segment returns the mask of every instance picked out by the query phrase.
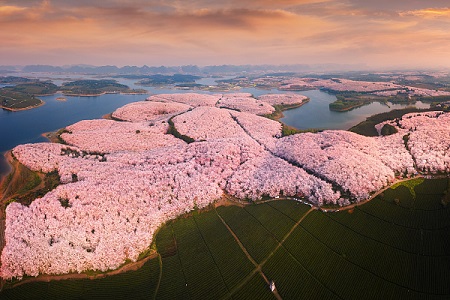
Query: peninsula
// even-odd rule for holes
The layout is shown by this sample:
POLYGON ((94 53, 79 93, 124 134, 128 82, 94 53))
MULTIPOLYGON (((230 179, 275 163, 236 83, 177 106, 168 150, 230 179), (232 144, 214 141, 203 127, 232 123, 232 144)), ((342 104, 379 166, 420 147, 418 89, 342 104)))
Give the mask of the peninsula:
MULTIPOLYGON (((65 83, 60 87, 48 81, 31 80, 26 78, 9 76, 11 77, 4 77, 0 82, 15 84, 11 86, 6 86, 0 89, 0 108, 12 111, 16 111, 30 109, 38 107, 45 103, 38 97, 52 95, 60 91, 66 96, 71 96, 90 97, 116 93, 129 94, 145 94, 148 92, 143 89, 130 89, 128 86, 118 83, 114 80, 79 80, 65 83)), ((58 97, 58 101, 64 101, 65 97, 58 97)))
MULTIPOLYGON (((72 278, 97 278, 142 266, 139 270, 95 280, 105 295, 130 283, 141 282, 132 292, 175 297, 186 289, 186 283, 195 288, 195 299, 207 292, 219 297, 249 292, 255 288, 263 294, 270 278, 275 278, 280 294, 289 295, 300 291, 285 287, 282 280, 286 278, 295 287, 295 276, 280 276, 279 270, 289 271, 321 256, 317 263, 307 265, 306 279, 316 278, 322 282, 326 280, 320 270, 340 262, 347 267, 361 266, 346 275, 360 274, 355 281, 375 293, 364 281, 365 275, 378 282, 399 282, 383 290, 399 293, 429 294, 447 293, 447 289, 428 284, 415 289, 416 278, 430 276, 444 287, 447 276, 436 278, 436 269, 449 273, 440 247, 422 248, 420 240, 416 241, 393 221, 408 224, 414 232, 423 226, 446 226, 449 212, 447 191, 449 187, 450 158, 447 152, 441 150, 450 140, 450 114, 441 111, 393 113, 396 119, 370 118, 378 137, 368 137, 347 131, 333 130, 285 135, 281 123, 261 116, 277 114, 276 106, 299 105, 308 99, 297 95, 264 95, 257 98, 245 93, 205 95, 191 93, 154 95, 142 102, 131 103, 113 112, 110 119, 80 121, 59 131, 55 140, 62 142, 19 145, 11 151, 15 171, 6 179, 3 199, 4 237, 0 273, 7 287, 18 286, 4 291, 5 295, 20 295, 30 286, 39 290, 43 298, 66 289, 67 281, 53 282, 52 287, 41 291, 36 281, 61 280, 72 278), (419 275, 393 277, 390 271, 402 272, 401 265, 392 264, 400 248, 405 259, 419 259, 415 251, 431 253, 438 264, 431 269, 419 268, 429 257, 420 255, 420 266, 410 265, 419 275), (366 210, 376 218, 364 219, 370 225, 353 222, 351 216, 360 217, 366 210), (375 253, 388 263, 373 266, 367 253, 375 253), (211 280, 219 287, 227 284, 228 289, 211 291, 208 284, 211 280), (385 232, 396 232, 396 240, 389 240, 385 232), (124 278, 141 277, 146 273, 144 282, 124 278), (13 282, 25 277, 23 288, 13 282), (123 281, 110 286, 121 277, 123 281), (191 253, 202 253, 201 258, 191 253), (362 250, 353 253, 356 246, 362 250), (199 266, 189 270, 188 265, 199 266)), ((81 279, 69 286, 86 295, 92 293, 84 288, 92 284, 81 279)), ((425 233, 431 244, 439 243, 438 230, 432 228, 425 233)), ((315 283, 308 281, 301 288, 315 290, 315 283)), ((321 291, 328 294, 338 288, 334 285, 321 291)), ((354 289, 344 288, 340 293, 358 293, 354 289)), ((335 283, 341 285, 346 282, 338 279, 335 283)))
POLYGON ((58 89, 56 85, 50 82, 34 81, 22 83, 12 86, 7 86, 0 89, 0 107, 7 110, 13 111, 24 110, 38 107, 44 104, 42 100, 37 97, 41 96, 50 95, 56 93, 58 89))
POLYGON ((113 113, 112 118, 125 121, 103 120, 82 121, 66 128, 59 136, 65 144, 29 144, 16 147, 12 152, 15 158, 32 170, 47 173, 58 171, 62 185, 31 203, 31 210, 17 202, 10 203, 6 210, 6 244, 2 254, 2 274, 4 278, 35 276, 40 273, 59 274, 75 271, 80 272, 91 269, 104 271, 117 268, 127 259, 134 261, 149 247, 156 229, 163 223, 195 208, 206 207, 226 193, 239 199, 257 201, 266 197, 275 198, 281 195, 303 199, 315 206, 331 205, 344 206, 366 200, 373 194, 395 182, 399 178, 414 176, 419 172, 426 174, 448 174, 450 166, 450 157, 438 149, 448 140, 449 114, 441 112, 414 113, 394 122, 388 121, 376 126, 380 129, 386 124, 397 128, 397 134, 372 138, 345 131, 325 131, 318 133, 303 133, 283 137, 281 123, 259 116, 274 112, 273 103, 290 102, 279 95, 262 96, 258 99, 243 93, 222 95, 178 94, 153 95, 148 101, 129 104, 113 113), (29 254, 54 253, 51 266, 44 266, 39 257, 33 257, 33 265, 26 266, 20 263, 29 260, 29 254), (33 236, 39 239, 42 234, 48 235, 51 241, 45 245, 37 242, 33 236), (56 232, 45 230, 49 221, 55 224, 56 232), (48 252, 56 246, 62 248, 57 252, 48 252), (65 222, 73 219, 79 226, 65 222), (104 220, 115 220, 109 226, 104 220), (32 227, 27 220, 35 220, 32 227), (87 227, 90 233, 83 233, 87 227))
POLYGON ((65 96, 76 96, 87 97, 98 96, 106 94, 116 94, 120 93, 125 94, 146 94, 148 91, 141 89, 130 89, 128 86, 121 84, 114 80, 107 80, 79 80, 65 83, 59 88, 65 96))

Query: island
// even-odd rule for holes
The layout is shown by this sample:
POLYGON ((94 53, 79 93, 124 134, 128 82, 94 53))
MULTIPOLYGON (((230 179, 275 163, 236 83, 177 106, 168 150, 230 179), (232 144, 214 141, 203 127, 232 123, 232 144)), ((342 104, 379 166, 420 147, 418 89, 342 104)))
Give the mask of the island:
POLYGON ((197 80, 202 78, 199 76, 184 74, 165 75, 159 74, 154 75, 140 76, 139 77, 135 76, 135 78, 140 78, 141 80, 137 84, 144 86, 162 86, 178 84, 195 84, 196 79, 197 80))
POLYGON ((434 104, 448 102, 450 98, 450 79, 448 75, 444 76, 440 73, 415 73, 406 75, 402 73, 391 72, 381 73, 350 72, 337 75, 305 75, 293 73, 271 73, 260 75, 247 75, 218 81, 217 89, 230 90, 242 88, 275 89, 282 91, 298 92, 318 89, 337 96, 337 100, 329 105, 330 110, 340 112, 348 111, 374 102, 378 102, 389 105, 389 103, 408 104, 414 105, 418 101, 434 104))
POLYGON ((412 82, 408 82, 412 85, 403 85, 395 82, 395 80, 389 81, 385 78, 376 78, 380 81, 366 81, 359 77, 355 79, 339 78, 305 78, 291 79, 284 82, 280 89, 285 90, 292 90, 299 86, 303 89, 310 88, 319 88, 324 91, 337 96, 337 100, 329 105, 330 109, 334 111, 343 112, 374 102, 380 102, 386 104, 390 103, 413 104, 417 101, 428 102, 441 102, 450 100, 450 90, 441 86, 432 86, 428 85, 424 87, 412 82))
POLYGON ((0 89, 0 107, 7 110, 13 111, 24 110, 33 108, 38 107, 45 103, 37 97, 41 96, 50 95, 56 93, 58 87, 51 82, 33 81, 32 82, 22 83, 12 86, 7 86, 0 89))
POLYGON ((25 83, 29 83, 35 81, 35 80, 23 77, 13 76, 0 76, 0 84, 11 85, 13 85, 25 83))
POLYGON ((1 257, 1 277, 6 280, 52 275, 103 274, 149 257, 144 269, 151 293, 177 298, 187 292, 197 299, 207 294, 216 298, 266 292, 264 287, 273 279, 278 293, 294 297, 301 279, 303 290, 320 291, 326 297, 336 294, 343 298, 362 295, 360 289, 342 288, 342 284, 360 283, 377 297, 383 290, 394 291, 402 296, 449 295, 447 247, 424 247, 419 235, 430 238, 429 243, 441 243, 446 237, 450 212, 446 192, 449 188, 450 154, 444 150, 450 139, 450 113, 439 111, 405 113, 376 124, 374 128, 381 135, 369 137, 352 132, 339 130, 283 135, 281 123, 262 116, 275 113, 274 103, 289 103, 289 96, 277 95, 255 97, 244 93, 205 95, 189 93, 152 95, 145 101, 128 104, 112 113, 112 120, 85 120, 67 127, 57 134, 62 143, 44 143, 21 145, 10 151, 16 163, 29 170, 31 178, 36 178, 27 189, 33 193, 40 190, 47 178, 57 178, 60 184, 55 188, 48 179, 49 191, 35 199, 14 194, 13 198, 5 198, 5 242, 1 257), (395 276, 404 271, 403 265, 394 263, 401 256, 413 271, 407 276, 395 276), (381 258, 375 265, 367 255, 370 251, 381 258), (381 290, 369 287, 374 280, 387 287, 381 290), (418 288, 415 280, 428 278, 437 284, 426 282, 418 288), (410 241, 409 230, 417 232, 419 240, 410 241), (345 277, 341 280, 327 281, 327 276, 345 277), (353 272, 341 272, 339 266, 349 268, 353 272), (297 275, 284 277, 287 271, 297 275), (334 284, 320 289, 328 281, 334 284), (217 288, 211 289, 210 279, 217 288))
POLYGON ((65 83, 59 88, 65 96, 80 96, 85 97, 98 96, 106 94, 116 94, 120 93, 125 94, 146 94, 148 91, 141 89, 130 89, 128 86, 121 84, 114 80, 107 80, 79 80, 65 83))
MULTIPOLYGON (((147 91, 143 89, 130 89, 128 86, 118 83, 114 80, 79 80, 66 83, 59 87, 48 81, 31 80, 20 77, 4 77, 2 82, 17 83, 16 85, 0 88, 0 107, 7 110, 14 111, 30 109, 38 107, 45 103, 37 97, 52 95, 60 91, 66 96, 98 96, 106 94, 114 94, 118 93, 127 94, 147 94, 147 91)), ((65 101, 66 97, 58 97, 57 101, 65 101)))
POLYGON ((231 88, 228 86, 220 83, 216 85, 211 86, 198 83, 195 82, 203 77, 200 76, 185 74, 164 75, 160 74, 156 74, 152 75, 118 75, 117 77, 125 78, 130 79, 139 79, 139 81, 135 84, 147 87, 169 88, 173 88, 183 90, 188 90, 193 91, 198 90, 216 92, 222 92, 234 90, 239 90, 239 88, 231 88))

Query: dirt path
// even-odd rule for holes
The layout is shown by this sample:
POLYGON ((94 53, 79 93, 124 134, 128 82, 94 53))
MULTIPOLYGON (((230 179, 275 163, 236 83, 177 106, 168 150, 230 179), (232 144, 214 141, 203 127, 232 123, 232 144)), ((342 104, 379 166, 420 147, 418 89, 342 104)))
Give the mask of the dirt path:
POLYGON ((292 233, 299 225, 312 211, 316 210, 316 208, 312 207, 294 224, 294 225, 290 230, 283 238, 278 244, 277 247, 258 265, 261 267, 269 260, 282 245, 292 233))
MULTIPOLYGON (((227 229, 232 235, 246 256, 256 268, 237 286, 232 289, 228 297, 232 295, 236 292, 250 280, 254 274, 259 273, 268 285, 271 283, 263 272, 262 267, 274 254, 283 244, 286 240, 311 211, 321 208, 311 207, 305 214, 289 231, 278 244, 276 248, 259 264, 254 260, 236 235, 221 216, 216 212, 218 216, 227 229)), ((95 279, 122 273, 132 270, 136 270, 140 268, 151 258, 155 258, 160 254, 152 253, 151 255, 138 262, 128 264, 116 270, 106 273, 93 275, 81 274, 48 275, 44 274, 34 278, 27 278, 13 285, 15 287, 27 283, 41 281, 48 282, 52 280, 83 279, 95 279)), ((339 210, 350 210, 359 205, 362 205, 372 200, 379 195, 396 184, 413 179, 413 178, 408 178, 397 180, 390 185, 375 193, 368 199, 362 202, 352 204, 347 207, 326 209, 327 213, 339 210)), ((237 202, 233 197, 226 195, 219 200, 214 207, 223 206, 228 206, 233 205, 243 207, 249 203, 237 202)), ((7 152, 5 156, 12 167, 10 174, 12 173, 14 177, 21 177, 21 171, 17 166, 18 162, 13 159, 11 152, 7 152)), ((0 209, 0 229, 4 234, 4 225, 5 213, 4 209, 0 209)), ((0 192, 0 204, 16 195, 12 195, 6 197, 0 192)), ((266 201, 262 201, 261 203, 286 199, 293 200, 285 197, 278 199, 273 199, 266 201)), ((0 242, 0 253, 4 245, 3 237, 0 242)), ((44 184, 44 180, 39 185, 34 190, 42 188, 44 184)), ((274 294, 279 300, 281 297, 275 289, 274 294)), ((162 262, 160 265, 160 276, 159 280, 161 280, 162 262)), ((7 176, 3 176, 2 183, 6 180, 7 176)), ((40 174, 41 179, 45 178, 43 174, 40 174)), ((6 187, 4 192, 8 192, 8 187, 6 187)), ((425 176, 421 175, 414 178, 418 178, 425 176)), ((1 281, 0 286, 1 289, 1 281)))
MULTIPOLYGON (((12 154, 11 156, 11 151, 8 151, 4 153, 4 157, 9 166, 9 172, 5 174, 0 177, 0 201, 3 199, 4 195, 3 186, 7 179, 9 175, 13 173, 15 170, 15 169, 12 163, 13 161, 12 154)), ((5 189, 6 191, 6 186, 5 189)))
POLYGON ((110 114, 106 114, 101 117, 103 119, 109 120, 113 120, 112 115, 112 113, 108 113, 110 114))
MULTIPOLYGON (((246 256, 255 267, 255 269, 238 285, 233 288, 227 296, 230 297, 249 281, 253 276, 254 274, 258 272, 267 284, 269 287, 270 283, 270 282, 262 270, 262 265, 264 264, 258 264, 248 252, 244 245, 242 243, 237 236, 233 231, 228 225, 223 218, 219 215, 217 211, 216 212, 216 213, 219 218, 224 225, 231 234, 239 246, 246 256)), ((279 295, 277 290, 276 289, 272 292, 278 300, 282 299, 283 298, 279 295)), ((273 254, 274 252, 270 253, 273 254)))
POLYGON ((160 286, 162 277, 162 272, 163 272, 162 268, 163 268, 162 258, 160 254, 158 252, 157 255, 160 269, 159 273, 159 277, 156 288, 155 289, 154 295, 153 299, 156 299, 160 286))
MULTIPOLYGON (((2 188, 0 196, 0 206, 4 207, 3 206, 4 202, 8 200, 16 197, 21 195, 15 193, 7 195, 11 192, 11 185, 13 185, 17 179, 20 179, 22 175, 22 171, 19 165, 20 163, 12 157, 11 151, 9 151, 4 155, 10 165, 11 169, 10 173, 4 177, 1 183, 0 188, 2 188), (12 173, 12 178, 10 184, 7 186, 3 187, 3 183, 7 180, 7 177, 12 173)), ((45 174, 41 173, 37 173, 41 181, 39 185, 32 189, 27 192, 29 193, 34 192, 45 187, 45 174)), ((4 218, 4 210, 0 208, 0 218, 4 218)))
POLYGON ((369 202, 381 194, 395 185, 399 183, 419 178, 426 178, 422 175, 418 175, 418 176, 411 178, 407 178, 394 181, 394 182, 370 196, 371 197, 363 201, 355 203, 339 208, 324 209, 323 211, 328 212, 332 212, 349 210, 353 209, 357 206, 359 206, 365 204, 369 202))
MULTIPOLYGON (((156 258, 158 254, 155 252, 141 260, 124 265, 118 269, 109 272, 92 275, 75 273, 71 274, 55 275, 42 274, 36 277, 27 278, 12 285, 11 287, 15 287, 32 282, 47 282, 55 280, 82 279, 97 279, 119 274, 130 271, 135 271, 142 267, 149 259, 156 258)), ((8 185, 1 191, 0 198, 0 227, 1 233, 0 248, 0 252, 2 251, 4 246, 5 214, 4 203, 9 199, 13 198, 18 195, 16 194, 5 196, 10 191, 10 186, 8 185)), ((21 168, 18 167, 19 162, 13 159, 10 150, 5 155, 5 157, 12 168, 10 173, 13 177, 10 183, 14 183, 17 178, 21 178, 22 173, 21 168)), ((45 174, 38 174, 41 179, 41 183, 30 192, 36 191, 45 187, 45 174)), ((0 289, 3 288, 4 281, 0 280, 0 289)), ((2 181, 3 184, 8 176, 7 174, 2 181)), ((1 184, 0 187, 3 187, 1 184)))
POLYGON ((116 275, 130 271, 135 271, 139 269, 149 260, 157 257, 159 255, 155 252, 148 256, 143 259, 136 262, 129 263, 115 270, 109 272, 96 274, 94 275, 90 275, 83 273, 79 273, 59 275, 51 275, 43 274, 36 277, 24 279, 17 283, 11 286, 11 289, 27 283, 36 282, 46 282, 63 280, 76 279, 91 279, 91 280, 103 278, 110 276, 116 275))
POLYGON ((214 207, 216 208, 222 206, 226 207, 231 206, 237 206, 242 208, 249 204, 249 203, 242 202, 232 196, 228 195, 224 193, 224 194, 219 200, 214 203, 214 207))

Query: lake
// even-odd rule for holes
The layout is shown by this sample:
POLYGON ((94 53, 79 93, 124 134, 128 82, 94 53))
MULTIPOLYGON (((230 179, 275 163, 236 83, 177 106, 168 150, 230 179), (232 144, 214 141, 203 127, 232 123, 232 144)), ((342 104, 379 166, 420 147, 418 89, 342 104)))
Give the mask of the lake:
MULTIPOLYGON (((407 107, 407 105, 402 105, 389 103, 387 105, 376 102, 345 112, 337 112, 329 110, 329 104, 336 100, 336 96, 317 90, 299 92, 304 95, 310 98, 309 102, 298 108, 282 112, 285 116, 280 120, 288 125, 301 129, 308 129, 312 128, 319 129, 336 129, 347 130, 353 126, 363 121, 369 116, 390 111, 394 109, 399 109, 407 107)), ((414 105, 419 108, 430 108, 429 104, 418 102, 414 105)))
MULTIPOLYGON (((0 176, 8 172, 9 168, 2 154, 20 144, 29 143, 44 142, 48 140, 40 135, 44 133, 54 131, 84 119, 95 119, 112 112, 118 108, 132 102, 141 101, 150 95, 132 95, 110 94, 94 97, 66 97, 68 101, 57 101, 56 98, 61 96, 61 93, 51 96, 40 97, 47 104, 34 109, 15 112, 0 110, 0 176)), ((336 99, 334 96, 318 90, 298 92, 309 97, 310 102, 298 108, 284 112, 285 117, 281 120, 287 124, 302 129, 314 128, 329 129, 347 129, 360 122, 370 115, 388 111, 392 109, 405 107, 400 105, 386 106, 379 103, 375 103, 346 112, 334 112, 329 110, 328 105, 336 99)), ((245 88, 238 91, 250 93, 257 97, 263 94, 284 93, 275 89, 269 90, 264 90, 252 88, 245 88)), ((150 94, 173 93, 184 93, 188 91, 175 89, 144 87, 150 94)), ((121 79, 120 83, 126 84, 133 88, 143 88, 134 84, 134 80, 121 79)), ((213 78, 208 78, 208 83, 213 84, 213 78)), ((429 107, 424 104, 418 103, 420 107, 429 107)))
MULTIPOLYGON (((55 99, 62 96, 62 94, 57 94, 50 96, 38 97, 46 103, 43 106, 28 110, 12 112, 6 110, 0 109, 0 177, 9 171, 9 167, 3 155, 4 152, 9 150, 20 144, 42 142, 49 141, 40 135, 43 133, 54 131, 85 119, 96 119, 112 112, 118 108, 130 103, 144 100, 152 94, 175 93, 184 93, 188 92, 184 90, 165 88, 144 87, 135 85, 136 80, 124 79, 120 79, 119 82, 127 85, 131 88, 138 88, 145 89, 150 93, 147 95, 133 95, 109 94, 93 97, 76 97, 66 96, 67 101, 59 101, 55 99)), ((61 84, 65 80, 57 79, 53 79, 57 84, 61 84)), ((194 91, 198 93, 208 93, 210 92, 194 91)))
MULTIPOLYGON (((109 94, 97 97, 66 97, 68 101, 59 101, 55 99, 62 94, 58 94, 51 96, 39 97, 46 102, 43 106, 29 110, 14 112, 0 109, 0 154, 20 144, 48 141, 40 135, 45 132, 55 131, 59 129, 84 119, 93 119, 101 117, 128 103, 144 100, 148 95, 131 95, 109 94)), ((0 174, 4 174, 8 169, 3 157, 0 157, 0 174)))
POLYGON ((226 80, 231 79, 237 77, 235 76, 225 76, 221 77, 206 77, 196 80, 195 83, 210 86, 214 86, 218 85, 217 80, 226 80))

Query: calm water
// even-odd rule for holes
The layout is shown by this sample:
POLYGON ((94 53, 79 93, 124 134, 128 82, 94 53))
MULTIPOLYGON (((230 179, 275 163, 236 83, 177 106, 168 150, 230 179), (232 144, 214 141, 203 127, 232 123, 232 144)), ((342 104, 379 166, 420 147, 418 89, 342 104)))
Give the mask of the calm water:
POLYGON ((204 77, 206 78, 202 78, 195 81, 195 83, 204 85, 213 86, 217 85, 216 79, 217 81, 218 79, 219 78, 204 77))
POLYGON ((233 78, 235 78, 235 76, 224 76, 222 77, 216 77, 218 78, 211 77, 207 77, 199 79, 195 81, 198 84, 200 84, 204 85, 213 86, 217 85, 217 80, 225 80, 233 78))
MULTIPOLYGON (((45 142, 48 140, 40 135, 43 133, 54 131, 82 120, 100 118, 104 115, 112 112, 118 108, 132 102, 141 101, 145 100, 149 95, 167 93, 186 93, 185 90, 170 89, 164 88, 142 87, 134 84, 137 80, 120 79, 119 82, 127 85, 131 88, 138 88, 145 89, 150 93, 147 95, 132 95, 110 94, 94 97, 66 97, 68 101, 57 101, 56 98, 62 96, 60 93, 52 96, 38 97, 45 102, 45 105, 34 109, 16 112, 12 112, 0 109, 0 177, 9 171, 9 167, 3 155, 4 152, 11 149, 20 144, 41 142, 45 142)), ((53 79, 57 84, 61 84, 65 80, 53 79)), ((196 91, 198 93, 206 93, 208 92, 196 91)))
MULTIPOLYGON (((110 94, 97 97, 66 97, 67 101, 63 102, 55 100, 59 95, 40 97, 46 104, 38 108, 23 111, 11 112, 0 109, 0 153, 8 150, 20 144, 46 141, 46 139, 40 135, 45 132, 54 131, 84 119, 102 118, 101 117, 128 103, 144 100, 147 96, 145 95, 129 95, 110 94)), ((5 173, 8 169, 3 158, 4 157, 0 157, 0 174, 5 173)))
MULTIPOLYGON (((395 109, 405 108, 407 105, 389 104, 389 106, 376 102, 370 104, 347 112, 335 112, 329 110, 329 104, 336 100, 336 96, 317 90, 311 91, 304 91, 300 93, 310 98, 311 101, 298 108, 290 110, 284 112, 284 117, 281 121, 291 126, 301 129, 317 128, 318 129, 339 129, 346 130, 363 121, 368 117, 375 114, 386 112, 395 109)), ((415 106, 419 108, 429 108, 429 104, 417 102, 415 106)))
MULTIPOLYGON (((45 132, 55 131, 59 129, 82 120, 100 118, 105 115, 128 103, 144 100, 149 95, 129 95, 111 94, 95 97, 66 97, 68 101, 62 102, 55 99, 62 95, 59 94, 40 98, 47 103, 39 108, 24 111, 12 112, 0 109, 0 176, 8 172, 9 168, 4 159, 2 153, 20 144, 48 141, 40 135, 45 132)), ((285 116, 282 121, 289 125, 302 129, 312 128, 331 129, 347 129, 371 115, 403 107, 399 105, 388 106, 375 103, 347 112, 342 113, 329 111, 328 104, 337 99, 333 96, 315 89, 315 91, 298 92, 311 98, 310 102, 299 108, 283 112, 285 116)), ((169 89, 162 89, 136 86, 133 80, 119 80, 133 88, 145 88, 150 94, 171 93, 185 93, 185 90, 169 89)), ((275 89, 271 90, 263 90, 252 88, 248 88, 238 91, 251 93, 256 97, 263 94, 278 93, 284 93, 275 89)), ((212 83, 213 78, 208 78, 208 83, 212 83)), ((419 107, 427 106, 419 103, 419 107)))

